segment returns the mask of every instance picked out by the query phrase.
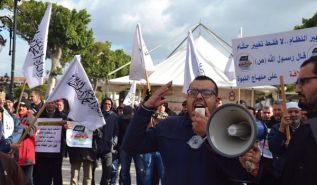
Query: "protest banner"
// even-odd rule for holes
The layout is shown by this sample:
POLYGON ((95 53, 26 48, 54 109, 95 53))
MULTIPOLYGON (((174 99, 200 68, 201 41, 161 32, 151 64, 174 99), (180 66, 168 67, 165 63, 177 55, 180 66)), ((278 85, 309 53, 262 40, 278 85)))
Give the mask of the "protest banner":
POLYGON ((36 152, 55 153, 59 153, 61 149, 62 126, 65 122, 60 118, 39 118, 37 119, 38 129, 36 135, 35 150, 36 152))
POLYGON ((285 84, 295 83, 301 63, 314 55, 317 55, 317 27, 314 28, 310 28, 273 34, 264 35, 252 37, 247 37, 239 39, 233 39, 233 52, 235 64, 236 81, 238 87, 248 87, 264 85, 279 85, 279 76, 284 76, 285 84))
POLYGON ((86 127, 77 122, 70 122, 72 126, 72 129, 67 129, 66 134, 66 140, 67 146, 72 147, 88 148, 92 148, 93 132, 88 129, 86 129, 86 127))

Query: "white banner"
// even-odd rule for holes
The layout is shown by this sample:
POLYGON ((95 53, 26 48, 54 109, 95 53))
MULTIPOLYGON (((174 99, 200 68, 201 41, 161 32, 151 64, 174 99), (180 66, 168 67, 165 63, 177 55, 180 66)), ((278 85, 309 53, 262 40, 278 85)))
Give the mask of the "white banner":
POLYGON ((273 34, 237 39, 233 39, 233 50, 235 65, 236 79, 238 87, 246 87, 266 85, 279 85, 279 76, 284 76, 285 84, 291 84, 295 82, 299 71, 300 66, 302 63, 313 55, 317 55, 317 29, 316 27, 310 28, 273 34))
POLYGON ((80 56, 76 55, 73 60, 53 91, 50 95, 47 100, 49 102, 62 98, 67 99, 69 104, 70 110, 68 117, 75 121, 79 122, 86 127, 92 131, 104 125, 105 121, 102 113, 97 99, 94 92, 91 84, 87 76, 85 71, 80 62, 80 56))
POLYGON ((49 3, 48 4, 44 17, 43 17, 36 33, 31 43, 30 42, 30 47, 23 66, 23 72, 24 76, 26 79, 29 87, 32 88, 43 84, 44 72, 44 66, 46 56, 47 44, 47 40, 50 20, 52 5, 53 4, 49 3))

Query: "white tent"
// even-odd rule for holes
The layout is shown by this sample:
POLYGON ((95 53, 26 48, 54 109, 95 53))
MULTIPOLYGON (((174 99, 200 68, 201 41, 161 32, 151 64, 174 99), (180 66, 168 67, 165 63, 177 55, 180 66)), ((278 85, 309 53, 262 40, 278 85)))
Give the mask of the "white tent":
MULTIPOLYGON (((235 87, 235 81, 229 81, 224 72, 225 67, 228 60, 228 57, 224 55, 201 36, 200 36, 195 39, 195 45, 197 50, 198 56, 200 61, 203 61, 205 74, 213 79, 217 83, 219 87, 235 87)), ((174 86, 182 86, 184 81, 184 73, 186 53, 186 48, 184 47, 162 62, 155 66, 155 70, 149 77, 149 81, 151 85, 162 85, 172 80, 174 86)), ((118 84, 116 85, 130 84, 132 83, 127 76, 118 78, 109 80, 110 84, 118 84)), ((145 81, 141 81, 140 84, 145 84, 145 81)))
MULTIPOLYGON (((209 29, 200 23, 191 31, 194 33, 195 29, 201 26, 210 34, 205 37, 199 32, 198 36, 194 37, 195 45, 199 61, 203 64, 205 75, 213 79, 219 87, 220 92, 219 93, 224 102, 234 102, 238 100, 240 96, 240 91, 236 86, 236 81, 234 80, 230 81, 225 74, 225 69, 228 62, 228 58, 230 55, 231 47, 224 41, 209 29), (234 91, 237 95, 233 100, 229 98, 229 94, 232 94, 234 91), (216 43, 210 41, 210 35, 215 42, 216 43)), ((179 107, 174 107, 176 110, 181 108, 179 106, 182 101, 182 96, 181 92, 184 81, 184 75, 186 55, 186 49, 185 38, 171 54, 163 61, 155 66, 155 70, 148 78, 151 86, 161 86, 173 80, 173 91, 170 95, 174 105, 179 107)), ((257 87, 243 88, 241 92, 241 99, 247 100, 252 106, 254 103, 254 99, 256 94, 255 91, 266 94, 267 95, 275 92, 276 88, 273 86, 255 86, 257 87)), ((121 78, 112 79, 108 81, 110 89, 117 91, 127 90, 133 82, 129 80, 129 76, 119 77, 121 78)), ((142 80, 137 83, 141 85, 146 85, 145 80, 142 80)), ((141 97, 141 92, 139 90, 140 95, 141 97)))

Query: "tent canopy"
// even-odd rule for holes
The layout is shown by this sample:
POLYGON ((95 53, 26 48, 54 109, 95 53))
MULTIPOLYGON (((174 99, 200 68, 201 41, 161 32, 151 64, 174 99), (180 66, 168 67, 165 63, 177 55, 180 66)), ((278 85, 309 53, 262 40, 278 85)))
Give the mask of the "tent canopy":
MULTIPOLYGON (((226 56, 220 52, 201 36, 198 36, 195 40, 195 44, 199 60, 203 63, 204 70, 206 75, 210 77, 217 82, 219 87, 235 87, 237 82, 228 80, 224 72, 225 67, 228 60, 228 56, 226 56)), ((174 86, 182 86, 184 81, 184 73, 186 54, 186 49, 187 48, 183 47, 168 58, 155 66, 155 70, 149 77, 149 81, 151 85, 162 85, 167 83, 172 80, 174 86)), ((110 84, 116 84, 121 85, 125 84, 129 84, 133 83, 130 81, 128 75, 124 77, 117 78, 115 79, 109 80, 110 84)), ((145 85, 145 79, 139 82, 145 85)))
MULTIPOLYGON (((200 23, 193 29, 193 33, 199 27, 203 27, 207 31, 208 35, 214 37, 216 41, 215 46, 221 43, 221 47, 214 47, 214 45, 209 42, 209 37, 207 37, 207 41, 204 36, 200 33, 194 40, 196 49, 198 56, 199 61, 203 64, 205 75, 213 79, 217 84, 221 88, 231 88, 236 89, 236 80, 230 81, 224 73, 225 69, 230 53, 225 49, 226 52, 221 52, 220 50, 223 46, 227 46, 231 49, 229 45, 214 33, 208 28, 201 23, 200 23)), ((155 66, 155 70, 149 77, 149 83, 154 86, 160 86, 165 84, 169 82, 169 81, 173 81, 173 86, 183 86, 184 80, 184 74, 186 55, 186 44, 185 39, 179 45, 171 54, 168 58, 163 61, 155 66)), ((125 76, 114 79, 109 80, 110 85, 129 85, 133 83, 129 80, 129 76, 125 76)), ((256 87, 248 88, 243 88, 243 89, 266 90, 272 90, 277 89, 273 86, 260 86, 256 87)), ((146 85, 146 80, 142 80, 137 83, 139 84, 146 85)))

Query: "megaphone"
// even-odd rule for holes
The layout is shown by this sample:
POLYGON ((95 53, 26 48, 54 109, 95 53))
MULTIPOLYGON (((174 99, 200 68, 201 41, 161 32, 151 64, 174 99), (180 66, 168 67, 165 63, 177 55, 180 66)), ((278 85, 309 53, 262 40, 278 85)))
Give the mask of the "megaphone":
POLYGON ((254 116, 244 107, 240 105, 231 103, 229 104, 225 104, 219 107, 214 111, 209 119, 207 126, 207 139, 213 150, 217 153, 225 157, 231 158, 243 155, 244 154, 249 151, 256 141, 257 140, 261 140, 266 138, 267 133, 267 129, 264 123, 260 121, 256 121, 254 116))

